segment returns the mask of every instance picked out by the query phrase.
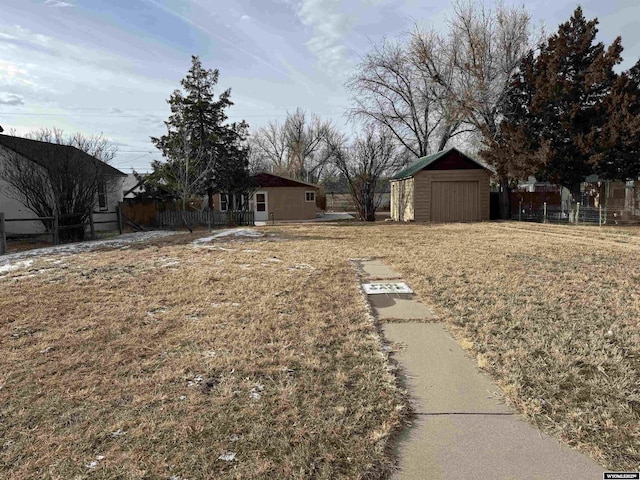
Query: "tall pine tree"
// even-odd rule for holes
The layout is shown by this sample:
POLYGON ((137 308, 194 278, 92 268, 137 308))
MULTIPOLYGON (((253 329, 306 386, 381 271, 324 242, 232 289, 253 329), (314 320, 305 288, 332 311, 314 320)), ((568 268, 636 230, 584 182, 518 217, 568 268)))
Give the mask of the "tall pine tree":
POLYGON ((192 65, 186 76, 181 82, 182 90, 175 90, 167 101, 171 109, 171 115, 166 123, 167 133, 160 137, 151 137, 151 141, 162 151, 165 161, 153 163, 152 181, 181 199, 184 205, 191 195, 208 193, 210 206, 213 192, 232 193, 243 193, 249 188, 248 163, 248 153, 246 143, 248 126, 244 121, 237 123, 226 123, 228 118, 224 110, 233 105, 230 99, 230 90, 223 91, 216 100, 213 90, 218 81, 220 71, 204 69, 197 56, 192 56, 192 65))
POLYGON ((605 114, 608 120, 604 127, 593 132, 589 140, 600 146, 600 150, 596 158, 595 172, 601 177, 612 180, 621 180, 636 179, 640 177, 640 60, 632 68, 618 76, 604 105, 605 114))
POLYGON ((612 92, 629 87, 618 86, 618 79, 612 67, 621 62, 622 44, 619 37, 607 49, 602 42, 595 43, 597 19, 586 21, 579 6, 569 21, 560 25, 558 32, 541 45, 539 56, 529 55, 523 60, 519 73, 515 75, 507 98, 502 106, 504 116, 501 125, 501 138, 489 145, 487 156, 499 159, 503 164, 520 167, 520 173, 535 174, 538 179, 551 181, 569 188, 573 194, 578 194, 580 185, 586 177, 596 171, 604 158, 611 158, 612 153, 603 142, 603 133, 611 124, 609 116, 614 109, 612 92))

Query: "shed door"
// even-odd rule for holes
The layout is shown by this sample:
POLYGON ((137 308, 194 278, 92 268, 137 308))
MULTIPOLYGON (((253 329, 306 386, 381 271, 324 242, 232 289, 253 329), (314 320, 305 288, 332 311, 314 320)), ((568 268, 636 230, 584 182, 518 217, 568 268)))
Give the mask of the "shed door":
POLYGON ((267 221, 269 216, 268 205, 268 197, 266 191, 259 191, 254 193, 254 203, 255 221, 267 221))
POLYGON ((480 221, 479 197, 478 193, 479 189, 479 181, 433 181, 431 184, 430 219, 433 222, 447 222, 476 221, 480 221))

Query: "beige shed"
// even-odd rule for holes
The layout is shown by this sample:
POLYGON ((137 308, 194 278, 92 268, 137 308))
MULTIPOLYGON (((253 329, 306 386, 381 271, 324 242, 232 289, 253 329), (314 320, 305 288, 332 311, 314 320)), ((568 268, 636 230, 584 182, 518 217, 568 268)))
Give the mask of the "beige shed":
POLYGON ((419 159, 391 178, 391 218, 396 221, 439 222, 463 222, 489 220, 490 212, 490 177, 492 172, 454 147, 419 159))
MULTIPOLYGON (((307 220, 316 218, 316 200, 320 187, 317 185, 266 172, 262 172, 253 176, 257 187, 248 199, 249 203, 249 209, 255 213, 255 221, 307 220)), ((214 199, 214 209, 223 211, 232 210, 240 210, 247 199, 232 195, 215 194, 214 199)))

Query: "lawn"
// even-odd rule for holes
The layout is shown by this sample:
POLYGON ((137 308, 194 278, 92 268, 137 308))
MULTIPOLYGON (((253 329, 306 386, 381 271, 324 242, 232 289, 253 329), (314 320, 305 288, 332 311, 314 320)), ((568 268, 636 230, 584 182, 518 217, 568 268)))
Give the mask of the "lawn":
POLYGON ((1 275, 0 320, 0 476, 10 471, 12 478, 384 478, 392 468, 391 441, 408 413, 402 390, 397 387, 376 326, 369 317, 350 259, 377 256, 400 273, 501 387, 510 402, 535 424, 614 470, 640 468, 640 236, 636 230, 496 223, 439 226, 341 223, 260 227, 265 236, 255 239, 223 239, 199 245, 190 243, 202 234, 155 240, 142 245, 33 260, 33 265, 1 275))

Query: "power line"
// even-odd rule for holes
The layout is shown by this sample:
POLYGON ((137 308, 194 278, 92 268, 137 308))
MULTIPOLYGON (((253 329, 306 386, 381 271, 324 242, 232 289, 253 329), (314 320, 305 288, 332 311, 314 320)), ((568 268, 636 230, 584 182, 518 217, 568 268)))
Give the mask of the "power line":
MULTIPOLYGON (((107 118, 143 118, 158 117, 157 115, 111 115, 89 114, 74 114, 73 117, 107 118)), ((30 116, 70 117, 69 113, 27 113, 17 112, 15 113, 9 113, 3 114, 7 116, 11 115, 30 116)), ((252 118, 262 118, 287 117, 290 113, 281 113, 277 114, 251 114, 247 115, 237 114, 231 114, 235 117, 252 118)), ((335 115, 343 112, 319 112, 312 112, 319 115, 335 115)))

